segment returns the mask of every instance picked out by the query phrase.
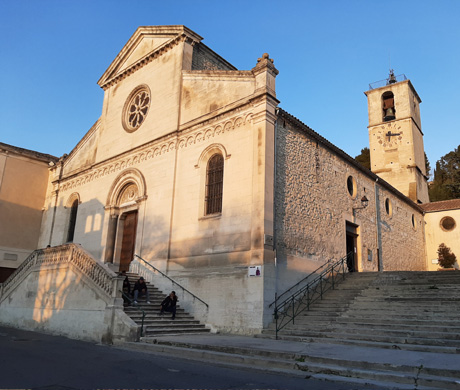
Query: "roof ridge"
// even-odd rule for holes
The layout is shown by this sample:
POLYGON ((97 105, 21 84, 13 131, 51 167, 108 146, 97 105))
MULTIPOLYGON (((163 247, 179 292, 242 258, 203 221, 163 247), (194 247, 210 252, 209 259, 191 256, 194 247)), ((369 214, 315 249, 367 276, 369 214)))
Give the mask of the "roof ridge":
POLYGON ((14 152, 26 154, 33 157, 36 157, 43 160, 52 161, 58 161, 59 159, 60 158, 49 154, 43 153, 29 149, 23 148, 8 144, 0 142, 0 149, 4 149, 8 151, 12 151, 14 152))

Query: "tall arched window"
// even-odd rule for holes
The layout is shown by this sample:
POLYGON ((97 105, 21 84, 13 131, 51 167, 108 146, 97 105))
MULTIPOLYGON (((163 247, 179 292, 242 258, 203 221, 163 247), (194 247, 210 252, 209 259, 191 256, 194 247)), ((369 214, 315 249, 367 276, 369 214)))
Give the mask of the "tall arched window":
POLYGON ((221 213, 222 211, 223 178, 224 162, 224 157, 220 154, 215 154, 209 159, 206 172, 206 184, 205 207, 206 215, 221 213))
POLYGON ((77 215, 78 205, 79 202, 78 199, 75 199, 72 204, 70 211, 69 222, 67 234, 67 242, 73 242, 75 229, 77 215))

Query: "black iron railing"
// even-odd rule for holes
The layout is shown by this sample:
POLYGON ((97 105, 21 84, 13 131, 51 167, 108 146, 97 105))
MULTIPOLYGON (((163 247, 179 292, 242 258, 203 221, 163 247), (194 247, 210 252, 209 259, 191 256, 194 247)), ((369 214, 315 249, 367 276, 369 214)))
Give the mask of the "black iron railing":
POLYGON ((287 297, 289 293, 292 293, 288 296, 292 296, 296 292, 301 289, 302 289, 302 285, 304 285, 310 280, 318 275, 322 269, 332 264, 332 259, 330 259, 315 270, 285 291, 281 294, 279 295, 275 295, 275 299, 269 306, 269 308, 276 304, 277 302, 281 302, 284 298, 286 295, 287 297))
POLYGON ((134 304, 134 299, 133 299, 125 293, 123 291, 119 290, 121 292, 123 299, 124 299, 129 302, 131 306, 136 308, 140 311, 142 312, 141 329, 141 337, 143 337, 144 333, 144 322, 146 315, 145 311, 139 307, 134 304))
POLYGON ((149 267, 153 269, 153 270, 169 280, 171 282, 178 287, 189 294, 195 299, 199 301, 204 304, 208 309, 209 305, 201 299, 174 280, 159 270, 147 261, 136 254, 134 256, 141 260, 149 267))
MULTIPOLYGON (((277 298, 275 301, 274 315, 276 328, 276 340, 278 337, 278 332, 290 323, 294 324, 297 316, 305 310, 310 310, 310 306, 319 299, 323 299, 323 294, 327 291, 334 288, 340 281, 344 280, 347 273, 348 273, 347 260, 353 254, 350 253, 334 263, 326 263, 327 267, 320 273, 315 275, 305 286, 299 289, 288 297, 282 300, 277 298)), ((289 290, 293 290, 294 286, 289 290)), ((313 275, 311 273, 309 277, 313 275)))
POLYGON ((370 90, 382 87, 393 83, 407 80, 407 78, 405 74, 401 74, 396 76, 393 76, 392 80, 391 77, 378 81, 369 84, 369 90, 370 90))

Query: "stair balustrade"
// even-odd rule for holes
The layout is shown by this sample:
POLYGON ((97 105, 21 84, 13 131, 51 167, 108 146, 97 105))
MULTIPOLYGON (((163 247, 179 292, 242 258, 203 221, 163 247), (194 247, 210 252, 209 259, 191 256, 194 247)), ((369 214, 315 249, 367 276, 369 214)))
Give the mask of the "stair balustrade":
MULTIPOLYGON (((275 305, 274 310, 274 317, 276 322, 275 327, 275 336, 278 340, 278 332, 290 323, 295 323, 295 318, 301 313, 306 310, 310 310, 310 305, 319 299, 323 299, 323 294, 327 291, 334 288, 340 281, 344 280, 347 273, 348 273, 347 260, 351 255, 351 252, 333 264, 327 263, 325 269, 318 274, 316 272, 309 275, 293 286, 281 295, 281 297, 298 287, 306 280, 312 278, 305 286, 300 288, 288 297, 281 300, 275 296, 275 301, 269 306, 275 305)), ((325 268, 322 265, 318 270, 325 268)))
POLYGON ((122 297, 117 287, 121 280, 118 275, 98 262, 87 252, 79 245, 71 243, 56 247, 34 250, 7 280, 3 283, 1 295, 2 298, 19 283, 32 267, 37 267, 70 263, 77 267, 80 271, 111 297, 116 298, 122 297))

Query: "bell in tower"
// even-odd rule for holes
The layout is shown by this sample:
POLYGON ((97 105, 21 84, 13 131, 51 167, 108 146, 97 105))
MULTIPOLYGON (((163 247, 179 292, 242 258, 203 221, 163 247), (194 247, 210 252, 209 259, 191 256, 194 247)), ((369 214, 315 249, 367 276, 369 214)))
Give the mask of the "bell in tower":
POLYGON ((390 121, 395 119, 395 110, 394 99, 394 95, 391 91, 387 91, 382 95, 383 107, 383 121, 390 121))

